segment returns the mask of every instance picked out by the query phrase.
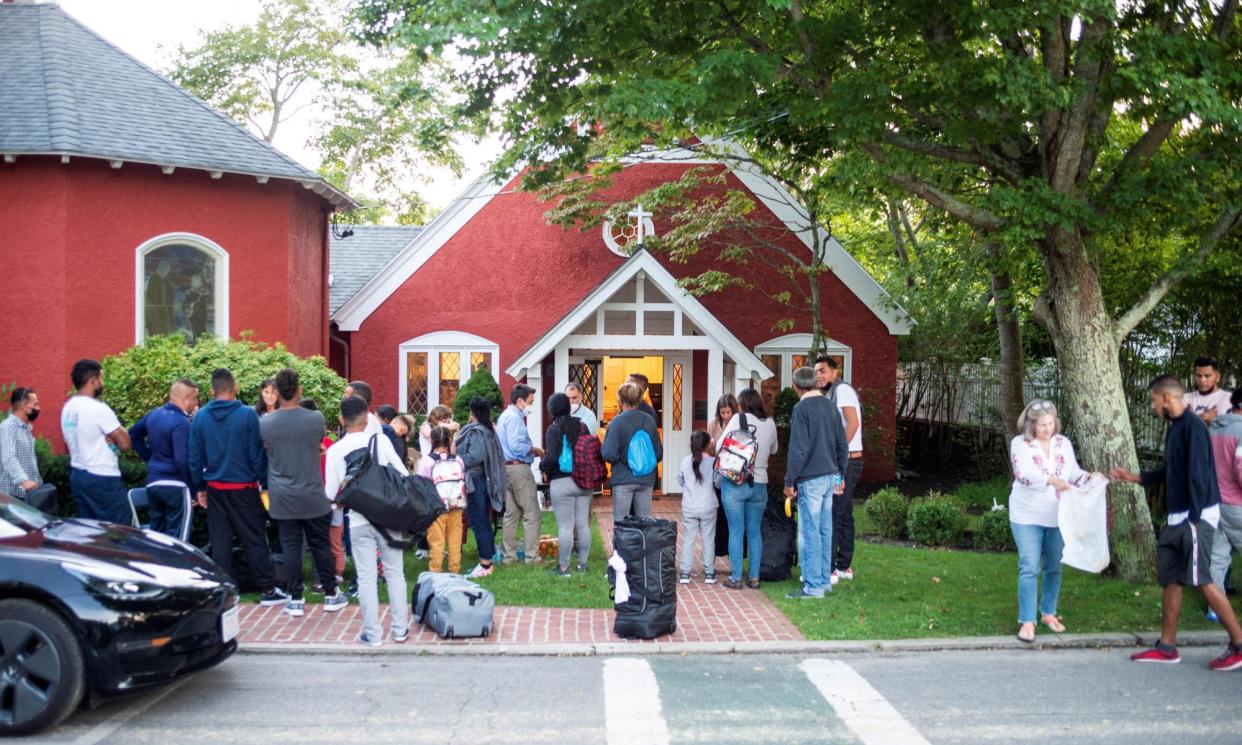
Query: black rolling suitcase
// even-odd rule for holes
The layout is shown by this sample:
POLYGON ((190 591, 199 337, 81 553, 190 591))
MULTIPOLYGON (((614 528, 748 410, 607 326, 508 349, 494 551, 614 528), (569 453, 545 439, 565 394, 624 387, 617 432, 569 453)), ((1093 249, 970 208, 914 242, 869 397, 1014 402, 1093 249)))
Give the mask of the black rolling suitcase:
MULTIPOLYGON (((630 594, 626 601, 615 605, 616 616, 613 632, 622 637, 648 639, 671 634, 676 630, 676 553, 677 527, 673 521, 644 517, 627 517, 615 522, 613 542, 614 550, 626 563, 625 575, 630 594)), ((609 580, 615 597, 617 581, 615 570, 609 567, 609 580)))

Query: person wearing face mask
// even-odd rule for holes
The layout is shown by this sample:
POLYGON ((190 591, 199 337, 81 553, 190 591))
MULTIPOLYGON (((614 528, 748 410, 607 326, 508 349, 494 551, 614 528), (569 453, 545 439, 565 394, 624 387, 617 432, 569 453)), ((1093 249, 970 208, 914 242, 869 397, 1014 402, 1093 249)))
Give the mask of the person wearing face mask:
POLYGON ((563 391, 570 401, 570 416, 580 420, 590 433, 597 434, 599 429, 599 422, 595 412, 584 404, 582 387, 577 382, 569 382, 563 391))
POLYGON ((184 540, 188 539, 192 510, 189 486, 191 482, 188 457, 191 422, 190 415, 198 406, 198 386, 192 381, 183 377, 171 384, 167 403, 149 412, 128 430, 134 449, 147 464, 146 490, 150 507, 150 529, 184 540))
POLYGON ((104 390, 103 373, 100 363, 92 359, 82 359, 75 363, 70 374, 76 393, 63 406, 61 418, 62 433, 70 454, 70 488, 77 505, 79 517, 129 525, 132 518, 119 468, 116 450, 130 450, 131 438, 110 407, 98 400, 104 390))
POLYGON ((1034 642, 1036 626, 1036 602, 1041 570, 1043 575, 1039 606, 1041 623, 1056 634, 1067 630, 1056 614, 1061 580, 1061 560, 1064 544, 1058 525, 1058 503, 1064 492, 1072 486, 1083 486, 1091 476, 1078 465, 1071 441, 1059 432, 1061 428, 1056 407, 1051 401, 1035 400, 1026 407, 1016 423, 1020 433, 1010 442, 1010 455, 1013 477, 1009 506, 1011 528, 1019 554, 1018 598, 1020 628, 1017 635, 1022 642, 1034 642))
POLYGON ((1223 671, 1242 669, 1242 628, 1223 590, 1212 581, 1210 570, 1214 537, 1220 521, 1220 496, 1209 433, 1206 426, 1186 405, 1183 385, 1176 376, 1165 374, 1153 380, 1148 388, 1154 412, 1169 422, 1166 434, 1164 464, 1157 469, 1136 474, 1116 465, 1109 470, 1112 479, 1147 486, 1164 483, 1167 512, 1166 523, 1157 540, 1157 578, 1163 589, 1161 636, 1153 648, 1130 655, 1134 662, 1180 663, 1180 655, 1175 645, 1184 585, 1198 588, 1229 634, 1229 644, 1224 654, 1209 663, 1210 670, 1223 671))
POLYGON ((24 499, 27 493, 43 485, 38 469, 32 425, 41 411, 37 394, 32 388, 16 387, 10 397, 10 415, 0 422, 0 492, 24 499))
POLYGON ((498 417, 495 428, 504 458, 507 484, 502 533, 503 564, 517 563, 517 525, 520 520, 524 526, 525 561, 529 564, 536 564, 542 561, 538 553, 541 514, 537 499, 537 487, 531 466, 534 456, 543 457, 544 450, 532 444, 527 425, 527 417, 535 405, 535 390, 528 386, 519 383, 512 390, 510 396, 511 405, 498 417))

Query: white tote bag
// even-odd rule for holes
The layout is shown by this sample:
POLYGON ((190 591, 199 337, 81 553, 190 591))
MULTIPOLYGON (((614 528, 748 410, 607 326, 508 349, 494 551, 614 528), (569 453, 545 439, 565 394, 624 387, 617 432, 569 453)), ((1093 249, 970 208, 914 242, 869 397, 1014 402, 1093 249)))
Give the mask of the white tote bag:
POLYGON ((1058 523, 1065 545, 1062 560, 1063 564, 1092 573, 1100 573, 1110 562, 1107 529, 1107 512, 1106 495, 1108 482, 1106 478, 1094 476, 1082 487, 1073 487, 1061 493, 1058 509, 1058 523))

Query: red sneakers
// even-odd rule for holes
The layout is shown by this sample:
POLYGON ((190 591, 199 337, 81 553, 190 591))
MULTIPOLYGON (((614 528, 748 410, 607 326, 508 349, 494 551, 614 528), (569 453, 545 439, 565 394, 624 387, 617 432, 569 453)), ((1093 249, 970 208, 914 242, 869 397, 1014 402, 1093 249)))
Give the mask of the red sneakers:
POLYGON ((1171 648, 1169 652, 1158 647, 1154 647, 1150 649, 1132 654, 1130 660, 1136 662, 1148 662, 1170 664, 1175 664, 1180 662, 1180 655, 1175 648, 1171 648))
POLYGON ((1223 655, 1213 660, 1209 664, 1209 669, 1213 671, 1229 671, 1242 669, 1242 648, 1237 645, 1230 644, 1223 655))

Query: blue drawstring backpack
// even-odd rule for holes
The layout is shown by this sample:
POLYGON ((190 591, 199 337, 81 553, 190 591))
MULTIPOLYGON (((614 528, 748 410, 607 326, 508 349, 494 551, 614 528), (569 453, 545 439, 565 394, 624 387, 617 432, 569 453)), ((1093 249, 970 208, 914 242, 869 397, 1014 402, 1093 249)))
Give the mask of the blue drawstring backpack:
POLYGON ((558 469, 563 474, 571 474, 573 471, 573 449, 567 438, 563 436, 562 448, 558 460, 558 469))
POLYGON ((652 441, 646 430, 640 428, 632 435, 627 448, 627 465, 634 476, 645 476, 655 471, 657 462, 652 441))

